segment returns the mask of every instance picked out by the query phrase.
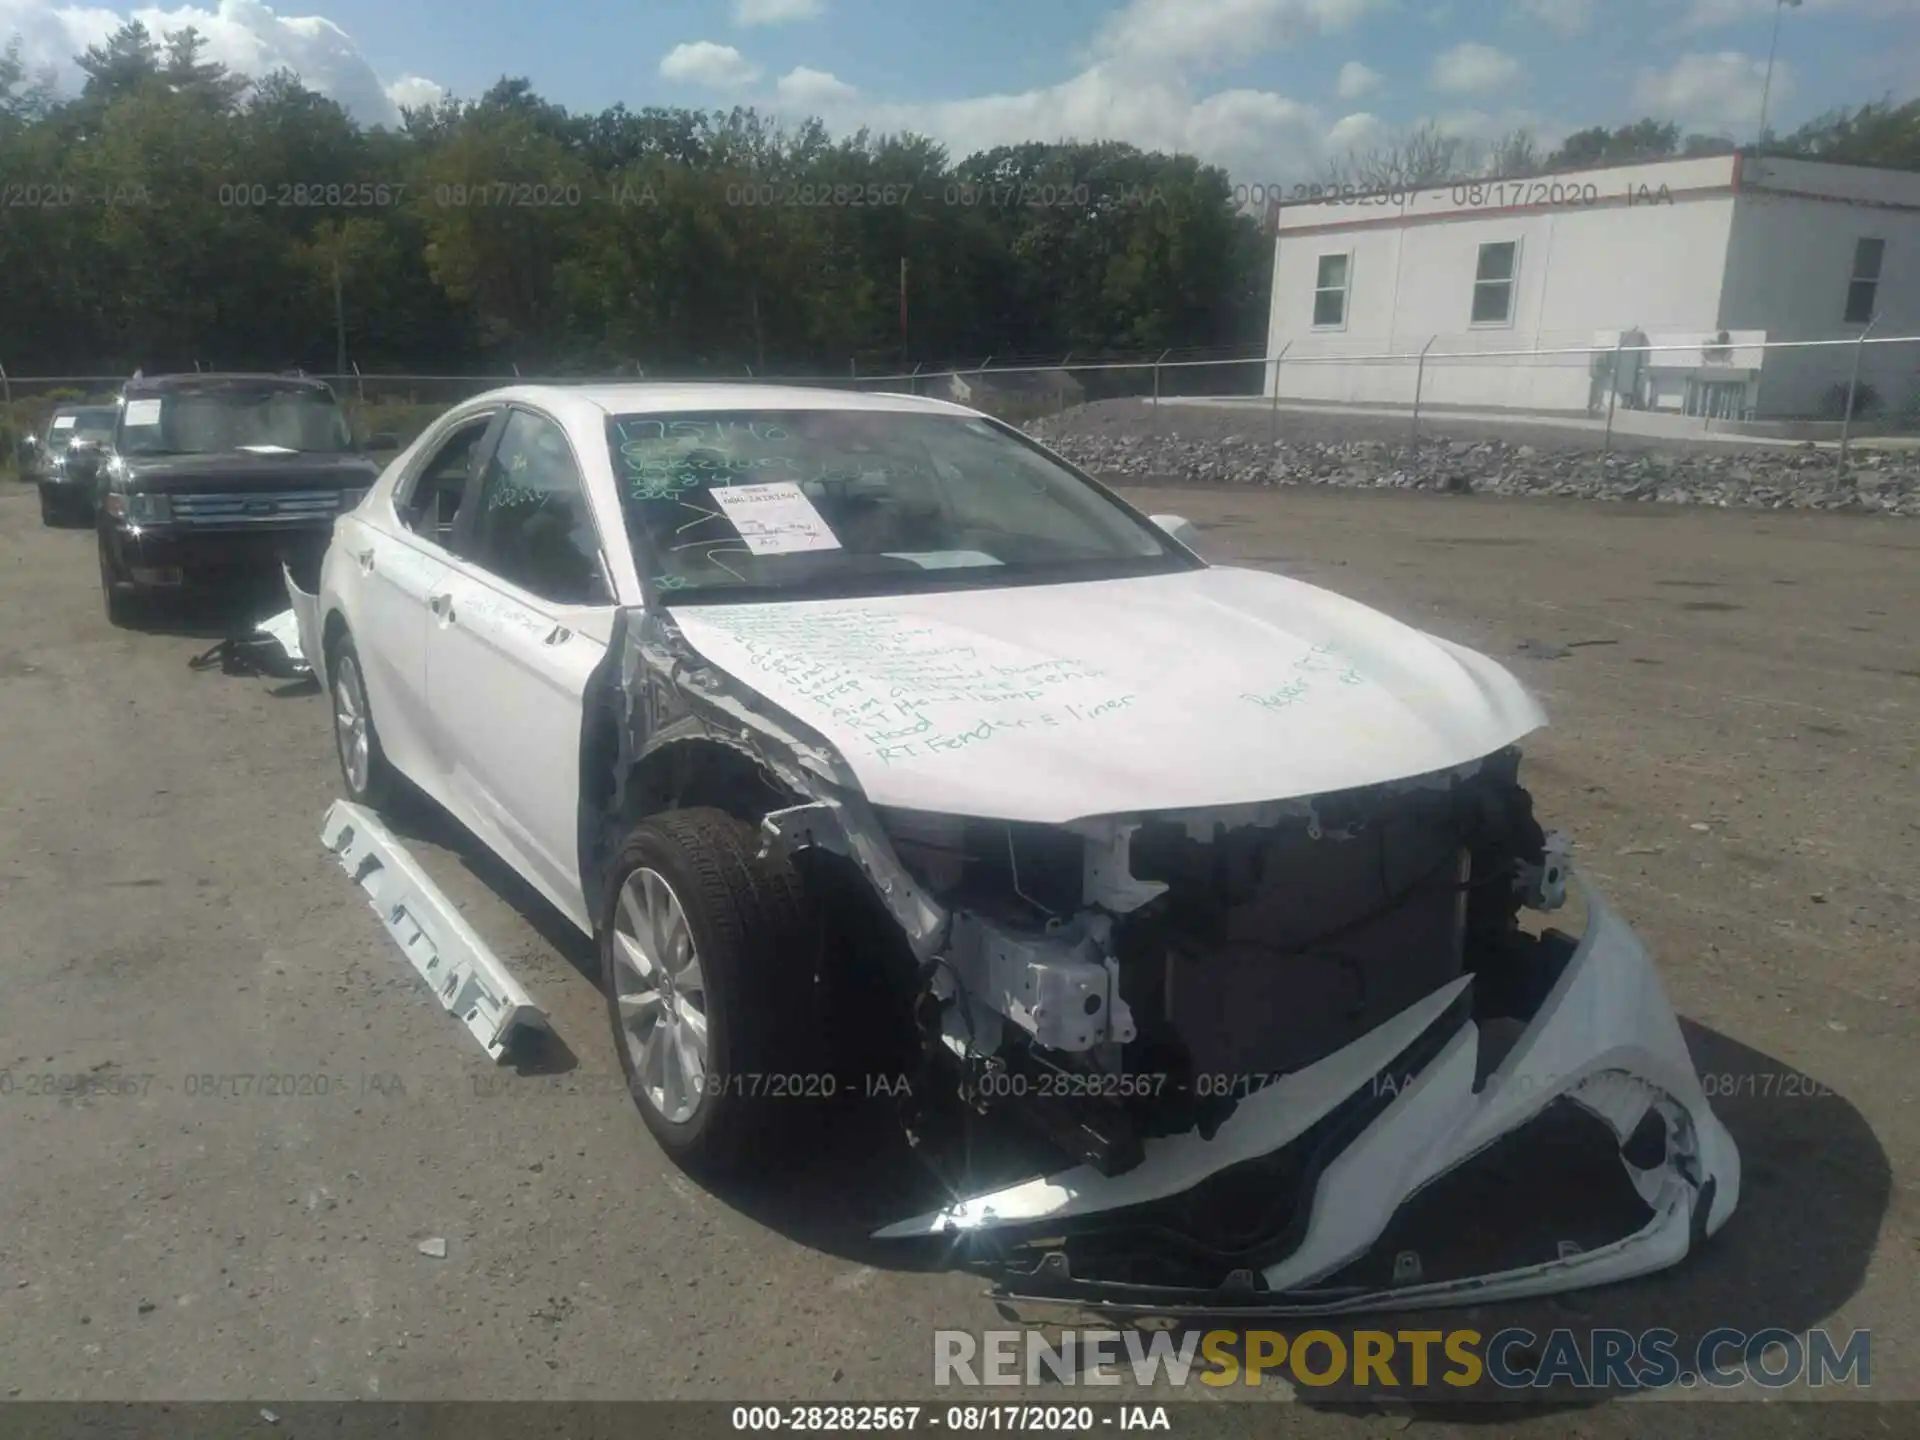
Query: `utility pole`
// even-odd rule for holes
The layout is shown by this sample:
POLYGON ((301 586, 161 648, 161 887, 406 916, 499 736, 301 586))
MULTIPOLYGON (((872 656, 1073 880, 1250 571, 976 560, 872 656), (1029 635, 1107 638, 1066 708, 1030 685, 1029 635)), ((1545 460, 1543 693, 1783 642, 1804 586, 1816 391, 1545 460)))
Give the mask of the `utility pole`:
POLYGON ((335 377, 344 375, 347 369, 342 276, 337 247, 332 257, 332 275, 336 330, 336 358, 335 377))
POLYGON ((1767 121, 1773 73, 1782 12, 1787 7, 1799 8, 1803 0, 1776 0, 1761 100, 1758 133, 1756 140, 1756 156, 1762 153, 1767 139, 1767 121))

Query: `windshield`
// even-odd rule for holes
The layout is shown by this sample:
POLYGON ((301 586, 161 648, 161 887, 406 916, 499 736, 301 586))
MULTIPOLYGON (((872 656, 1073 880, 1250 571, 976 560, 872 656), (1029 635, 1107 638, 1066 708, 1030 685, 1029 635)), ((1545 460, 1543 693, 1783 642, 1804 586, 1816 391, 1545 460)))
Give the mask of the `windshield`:
POLYGON ((47 449, 53 453, 64 452, 76 438, 92 442, 103 441, 111 435, 118 413, 114 407, 104 406, 59 411, 52 419, 45 441, 47 449))
POLYGON ((225 387, 128 398, 121 414, 118 449, 124 455, 209 454, 251 450, 263 453, 308 452, 337 453, 352 449, 351 428, 330 393, 305 389, 225 387))
POLYGON ((900 592, 1122 577, 1187 569, 1197 564, 1141 517, 1010 431, 972 417, 851 409, 627 415, 608 420, 608 439, 628 527, 642 570, 675 600, 754 600, 900 592))

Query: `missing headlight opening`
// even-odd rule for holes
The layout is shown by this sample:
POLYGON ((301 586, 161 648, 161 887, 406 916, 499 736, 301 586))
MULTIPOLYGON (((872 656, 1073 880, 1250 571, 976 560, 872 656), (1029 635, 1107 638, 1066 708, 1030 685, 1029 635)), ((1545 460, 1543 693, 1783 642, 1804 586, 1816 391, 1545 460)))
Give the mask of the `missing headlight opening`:
POLYGON ((897 1095, 901 1125, 958 1198, 944 1209, 882 1229, 881 1236, 948 1235, 999 1284, 1003 1303, 1165 1313, 1196 1307, 1303 1313, 1539 1293, 1669 1265, 1726 1218, 1737 1190, 1738 1156, 1701 1097, 1671 1014, 1648 1035, 1632 1030, 1635 1007, 1666 1014, 1651 965, 1628 929, 1570 875, 1568 843, 1537 820, 1514 744, 1439 771, 1292 800, 1034 823, 877 804, 836 742, 695 651, 674 620, 646 615, 624 639, 619 686, 609 679, 585 751, 607 782, 589 791, 582 833, 587 873, 601 873, 634 816, 708 804, 759 826, 765 856, 792 864, 819 922, 812 995, 888 995, 860 1021, 912 1075, 897 1095), (1500 1166, 1565 1165, 1569 1142, 1593 1175, 1591 1215, 1516 1217, 1504 1255, 1419 1254, 1402 1234, 1434 1196, 1512 1198, 1500 1166), (975 1195, 942 1158, 985 1123, 1017 1122, 1055 1158, 1031 1179, 975 1195), (1581 934, 1522 918, 1562 910, 1572 887, 1584 898, 1581 934))

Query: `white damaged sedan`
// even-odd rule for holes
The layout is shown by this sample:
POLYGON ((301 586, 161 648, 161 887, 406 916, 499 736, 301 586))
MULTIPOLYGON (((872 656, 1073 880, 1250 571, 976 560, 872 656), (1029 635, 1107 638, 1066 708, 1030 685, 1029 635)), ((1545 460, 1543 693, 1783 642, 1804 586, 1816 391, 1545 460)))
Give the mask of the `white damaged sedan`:
POLYGON ((435 422, 337 526, 316 596, 296 595, 304 646, 329 690, 349 798, 377 809, 401 777, 441 805, 600 946, 612 1029, 636 1105, 660 1145, 690 1167, 768 1165, 804 1103, 843 1088, 850 1052, 911 1077, 901 1116, 919 1139, 994 1112, 1030 1124, 1052 1162, 882 1230, 882 1236, 946 1236, 989 1257, 1006 1298, 1118 1314, 1311 1314, 1520 1297, 1616 1280, 1671 1265, 1725 1222, 1739 1196, 1739 1154, 1708 1103, 1652 962, 1631 929, 1569 870, 1566 842, 1536 821, 1515 744, 1546 721, 1536 701, 1496 662, 1323 589, 1272 573, 1205 563, 1178 517, 1148 517, 1018 431, 963 407, 917 398, 748 385, 506 388, 463 403, 435 422), (1570 1115, 1607 1154, 1634 1210, 1608 1233, 1424 1271, 1393 1250, 1396 1220, 1552 1115, 1570 1115), (1579 934, 1537 922, 1572 899, 1579 934))

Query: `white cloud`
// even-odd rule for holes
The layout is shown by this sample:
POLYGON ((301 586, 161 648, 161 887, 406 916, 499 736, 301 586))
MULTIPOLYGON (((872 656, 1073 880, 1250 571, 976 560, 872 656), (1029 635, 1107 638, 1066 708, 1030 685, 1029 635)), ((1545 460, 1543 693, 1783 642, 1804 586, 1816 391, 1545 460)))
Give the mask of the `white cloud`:
MULTIPOLYGON (((1757 124, 1766 68, 1764 61, 1738 52, 1686 53, 1667 69, 1646 69, 1639 74, 1634 91, 1635 106, 1640 111, 1674 119, 1686 129, 1711 132, 1738 131, 1757 124)), ((1775 63, 1772 87, 1773 115, 1780 114, 1779 102, 1792 91, 1792 79, 1787 62, 1775 63)))
MULTIPOLYGON (((1056 84, 1032 90, 939 102, 891 101, 862 92, 825 69, 799 66, 773 76, 733 47, 707 40, 680 45, 659 62, 660 75, 714 88, 733 99, 818 115, 838 132, 865 124, 883 132, 910 129, 937 138, 956 153, 1025 140, 1123 140, 1150 149, 1183 150, 1226 168, 1240 184, 1295 184, 1312 179, 1335 156, 1382 143, 1400 128, 1352 104, 1381 87, 1381 79, 1356 61, 1343 68, 1335 86, 1341 104, 1322 107, 1285 94, 1251 88, 1209 92, 1200 75, 1209 66, 1331 33, 1368 14, 1407 0, 1128 0, 1092 39, 1083 68, 1056 84)), ((282 16, 258 0, 200 0, 199 5, 125 12, 52 0, 0 0, 0 36, 20 32, 29 65, 54 64, 69 92, 80 82, 71 57, 135 14, 159 33, 192 24, 209 38, 209 56, 250 75, 285 66, 368 122, 396 123, 398 106, 431 103, 445 91, 418 74, 382 80, 341 27, 324 18, 282 16)), ((727 14, 738 23, 764 25, 819 12, 820 0, 731 0, 727 14)))
POLYGON ((1359 61, 1349 61, 1342 66, 1337 79, 1336 92, 1342 100, 1357 99, 1377 89, 1383 77, 1359 61))
POLYGON ((446 98, 449 92, 444 87, 429 79, 416 76, 404 76, 386 87, 386 94, 396 107, 419 108, 432 106, 446 98))
POLYGON ((735 25, 742 27, 765 26, 818 18, 825 10, 820 0, 733 0, 733 17, 735 25))
POLYGON ((1435 57, 1432 68, 1432 84, 1444 93, 1463 95, 1479 95, 1498 90, 1512 84, 1522 71, 1518 61, 1499 49, 1476 42, 1466 42, 1454 46, 1435 57))
POLYGON ((1368 112, 1354 112, 1339 119, 1327 133, 1325 147, 1330 156, 1343 156, 1351 151, 1363 153, 1390 143, 1396 132, 1395 127, 1380 117, 1368 112))
POLYGON ((403 77, 390 87, 380 80, 352 37, 333 21, 319 16, 283 16, 258 0, 222 0, 212 10, 189 5, 171 9, 144 7, 122 12, 103 8, 57 6, 42 0, 0 0, 0 37, 18 33, 30 68, 51 67, 64 93, 76 92, 85 79, 73 59, 90 45, 101 43, 127 20, 138 20, 158 37, 193 26, 205 37, 204 58, 223 64, 240 74, 257 79, 277 69, 291 69, 307 87, 335 99, 361 122, 393 125, 399 118, 394 92, 413 97, 440 87, 419 77, 403 77))
POLYGON ((1538 24, 1561 36, 1570 38, 1583 34, 1590 28, 1593 17, 1593 0, 1514 0, 1516 10, 1521 18, 1538 24))
POLYGON ((1313 105, 1268 91, 1241 89, 1199 95, 1176 73, 1157 74, 1114 64, 1101 63, 1053 87, 933 103, 889 102, 862 95, 805 107, 838 131, 865 124, 881 132, 915 131, 938 140, 957 155, 1032 140, 1044 142, 1118 140, 1149 149, 1184 151, 1226 169, 1238 184, 1292 185, 1306 182, 1357 139, 1386 129, 1367 114, 1333 122, 1313 105))
POLYGON ((1096 42, 1100 56, 1123 62, 1143 62, 1158 67, 1183 64, 1211 64, 1264 52, 1347 26, 1370 11, 1381 8, 1388 0, 1133 0, 1106 22, 1096 42))
POLYGON ((801 66, 783 75, 776 83, 776 95, 783 104, 798 107, 821 107, 852 100, 859 94, 858 89, 828 72, 801 66))
POLYGON ((1527 132, 1543 152, 1551 150, 1563 139, 1569 128, 1563 123, 1533 110, 1509 108, 1497 111, 1471 109, 1446 112, 1432 117, 1431 122, 1440 133, 1467 141, 1489 144, 1519 132, 1527 132))
POLYGON ((754 84, 762 72, 759 67, 746 59, 737 48, 708 41, 679 44, 661 60, 658 69, 662 77, 723 90, 738 90, 754 84))
MULTIPOLYGON (((1250 44, 1246 36, 1285 37, 1288 25, 1334 24, 1361 13, 1373 0, 1192 0, 1170 7, 1136 2, 1099 37, 1099 58, 1059 84, 1018 92, 933 102, 891 101, 859 92, 845 93, 806 74, 804 86, 792 74, 782 81, 782 98, 842 131, 864 125, 883 133, 908 130, 930 136, 960 155, 1008 143, 1119 140, 1149 150, 1183 151, 1227 170, 1237 184, 1291 186, 1313 180, 1335 159, 1389 144, 1405 127, 1364 110, 1337 111, 1269 90, 1239 89, 1209 93, 1193 76, 1230 44, 1250 44), (1171 36, 1179 20, 1193 32, 1156 55, 1148 37, 1171 36), (1242 23, 1238 31, 1226 22, 1230 14, 1242 23), (812 103, 800 106, 795 90, 812 103)), ((1528 112, 1449 116, 1437 122, 1452 132, 1491 138, 1517 128, 1532 128, 1545 144, 1565 129, 1528 112)), ((1358 89, 1371 73, 1355 63, 1344 74, 1344 91, 1358 89)), ((1492 50, 1499 79, 1511 79, 1515 62, 1492 50)))

